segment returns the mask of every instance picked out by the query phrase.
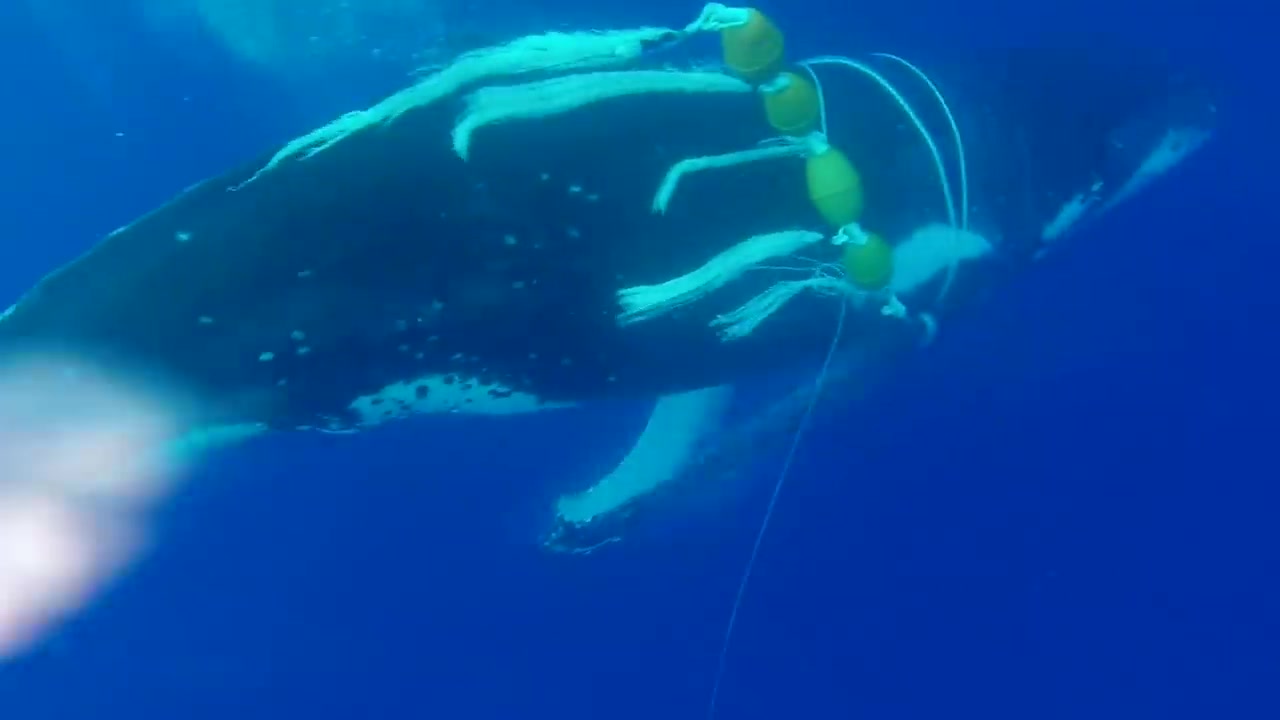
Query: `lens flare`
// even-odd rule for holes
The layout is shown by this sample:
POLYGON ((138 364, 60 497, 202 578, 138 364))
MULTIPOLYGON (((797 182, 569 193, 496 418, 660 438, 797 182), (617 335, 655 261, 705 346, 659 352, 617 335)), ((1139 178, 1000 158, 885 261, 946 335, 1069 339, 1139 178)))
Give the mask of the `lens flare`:
POLYGON ((146 535, 147 513, 169 488, 176 469, 165 462, 165 448, 174 435, 176 416, 136 386, 66 360, 31 359, 0 365, 0 661, 33 648, 62 622, 92 601, 110 581, 136 561, 146 535))

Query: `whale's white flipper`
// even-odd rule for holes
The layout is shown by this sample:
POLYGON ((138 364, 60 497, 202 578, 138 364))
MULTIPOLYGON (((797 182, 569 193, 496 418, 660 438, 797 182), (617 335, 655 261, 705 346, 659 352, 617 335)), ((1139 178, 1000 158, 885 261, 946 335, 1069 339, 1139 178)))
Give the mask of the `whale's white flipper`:
MULTIPOLYGON (((733 386, 721 386, 661 397, 657 401, 646 426, 629 452, 616 468, 585 491, 562 496, 556 504, 557 526, 564 528, 584 526, 627 507, 636 500, 655 491, 665 484, 681 476, 686 466, 694 457, 700 442, 718 429, 733 397, 733 386)), ((554 537, 549 544, 556 545, 554 537)))

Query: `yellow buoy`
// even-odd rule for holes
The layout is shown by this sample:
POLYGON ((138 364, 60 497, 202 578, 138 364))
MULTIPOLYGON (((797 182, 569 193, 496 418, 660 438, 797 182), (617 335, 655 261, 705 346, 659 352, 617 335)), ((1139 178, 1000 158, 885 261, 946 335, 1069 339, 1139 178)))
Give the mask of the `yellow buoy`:
POLYGON ((877 291, 886 288, 892 279, 894 267, 893 248, 877 234, 867 234, 865 242, 847 244, 844 251, 843 262, 848 277, 859 288, 868 291, 877 291))
POLYGON ((852 164, 844 154, 830 146, 822 152, 808 157, 806 164, 806 173, 809 196, 816 209, 831 227, 838 229, 855 222, 861 217, 864 202, 861 178, 852 164))
POLYGON ((750 9, 747 22, 721 31, 721 41, 724 61, 727 66, 746 81, 757 84, 772 79, 781 68, 784 61, 784 42, 783 35, 770 19, 758 10, 750 9))
POLYGON ((766 116, 771 126, 780 133, 793 136, 804 136, 819 129, 820 121, 820 104, 817 89, 809 80, 793 72, 783 72, 778 77, 778 87, 766 89, 763 93, 766 116))

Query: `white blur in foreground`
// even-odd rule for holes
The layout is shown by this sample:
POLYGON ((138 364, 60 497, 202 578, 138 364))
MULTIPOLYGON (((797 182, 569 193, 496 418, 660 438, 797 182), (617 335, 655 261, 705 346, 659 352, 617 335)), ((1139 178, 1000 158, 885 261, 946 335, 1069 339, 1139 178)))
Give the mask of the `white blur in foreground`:
POLYGON ((144 541, 147 512, 166 492, 177 469, 166 462, 164 449, 173 436, 176 416, 157 402, 155 396, 79 365, 72 369, 66 361, 29 360, 0 365, 0 662, 32 648, 67 618, 87 605, 106 585, 136 559, 144 541))

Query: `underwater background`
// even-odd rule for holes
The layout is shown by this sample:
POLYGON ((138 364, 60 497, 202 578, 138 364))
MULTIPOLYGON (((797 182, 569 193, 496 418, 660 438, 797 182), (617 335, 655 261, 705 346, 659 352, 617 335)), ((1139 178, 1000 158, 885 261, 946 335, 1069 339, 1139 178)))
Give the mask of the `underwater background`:
MULTIPOLYGON (((780 505, 740 618, 721 698, 719 717, 1280 718, 1280 543, 1275 445, 1279 420, 1274 144, 1275 94, 1265 10, 1196 2, 777 2, 760 4, 788 27, 793 44, 817 54, 889 49, 909 56, 993 45, 1111 43, 1180 48, 1223 85, 1219 138, 1179 172, 1083 233, 1070 247, 946 326, 938 342, 846 414, 812 429, 780 505)), ((284 437, 232 449, 203 465, 159 520, 159 543, 145 564, 36 653, 0 667, 0 719, 93 718, 703 718, 730 602, 781 458, 764 458, 721 505, 698 504, 590 557, 549 555, 538 546, 553 498, 597 465, 618 459, 645 418, 645 407, 622 404, 538 418, 419 419, 355 437, 284 437)), ((407 70, 480 44, 546 28, 683 23, 698 7, 676 2, 316 0, 338 15, 273 14, 273 30, 245 31, 274 0, 222 3, 241 24, 237 44, 182 15, 195 0, 0 0, 0 55, 4 60, 0 306, 101 236, 195 181, 405 84, 407 70), (352 7, 382 3, 371 17, 352 7)))

